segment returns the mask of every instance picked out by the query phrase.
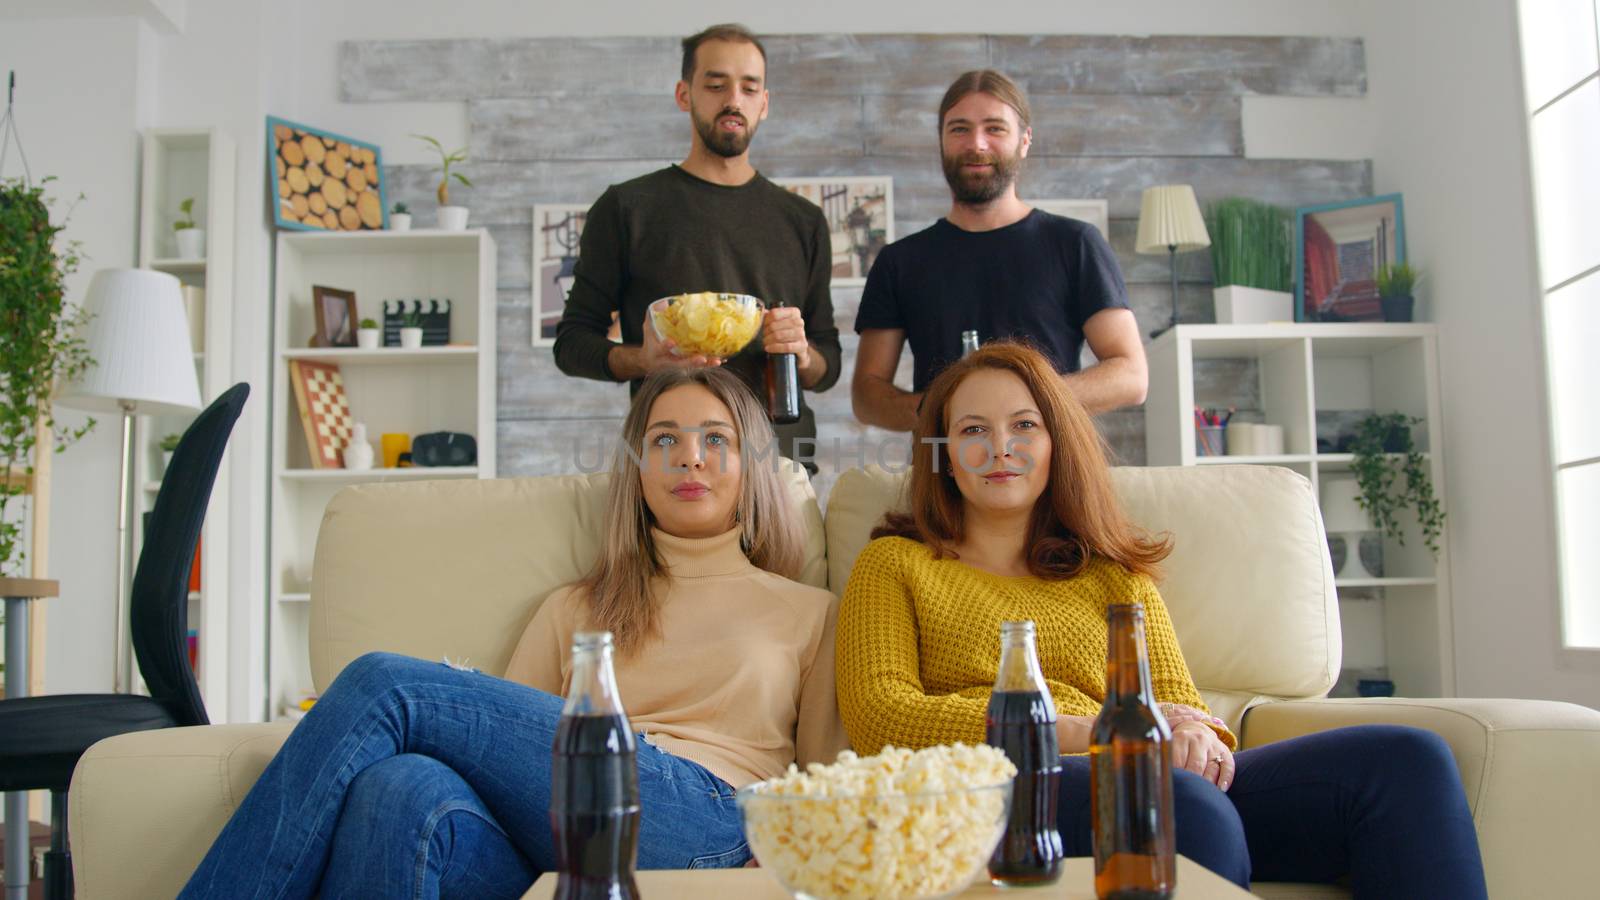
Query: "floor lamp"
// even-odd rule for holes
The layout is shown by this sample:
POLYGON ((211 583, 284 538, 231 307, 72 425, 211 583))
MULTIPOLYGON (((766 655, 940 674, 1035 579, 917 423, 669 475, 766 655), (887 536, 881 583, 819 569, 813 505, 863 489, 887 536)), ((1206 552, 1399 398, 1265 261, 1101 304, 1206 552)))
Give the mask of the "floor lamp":
POLYGON ((84 411, 120 414, 122 420, 117 525, 116 614, 114 627, 113 690, 119 694, 131 689, 131 666, 128 651, 128 535, 133 419, 135 415, 194 413, 201 403, 188 322, 178 279, 169 274, 137 269, 105 269, 94 274, 84 305, 88 318, 81 335, 92 363, 78 379, 64 387, 55 402, 60 406, 84 411))
POLYGON ((1170 266, 1172 311, 1166 324, 1150 332, 1151 338, 1156 338, 1178 324, 1178 271, 1176 265, 1176 253, 1208 248, 1211 242, 1193 190, 1190 185, 1163 185, 1146 188, 1143 193, 1135 249, 1140 254, 1168 253, 1170 266))

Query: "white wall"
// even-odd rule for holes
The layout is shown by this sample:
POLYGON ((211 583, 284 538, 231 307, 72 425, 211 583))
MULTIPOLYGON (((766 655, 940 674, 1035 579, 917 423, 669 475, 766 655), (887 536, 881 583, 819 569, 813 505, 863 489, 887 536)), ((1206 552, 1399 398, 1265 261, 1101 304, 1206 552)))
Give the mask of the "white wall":
MULTIPOLYGON (((1410 252, 1430 273, 1423 309, 1441 323, 1448 483, 1459 688, 1462 693, 1569 698, 1600 706, 1600 668, 1556 651, 1552 529, 1525 145, 1511 0, 1300 0, 1219 0, 1215 2, 1029 2, 1005 8, 1005 17, 973 17, 971 3, 939 0, 921 3, 833 0, 756 9, 736 3, 644 4, 605 0, 562 6, 498 0, 440 5, 432 0, 291 0, 268 7, 245 0, 190 2, 181 34, 151 38, 130 21, 8 22, 0 33, 0 59, 19 60, 25 105, 18 106, 36 158, 90 192, 95 220, 77 225, 95 238, 96 264, 128 263, 134 247, 132 129, 138 124, 184 127, 218 124, 232 132, 240 147, 235 374, 259 389, 233 443, 234 651, 240 684, 230 698, 235 720, 261 705, 244 684, 261 676, 260 658, 248 655, 264 609, 266 316, 270 234, 263 223, 261 127, 268 112, 372 137, 396 165, 427 160, 408 132, 432 132, 448 143, 464 143, 464 115, 455 104, 342 104, 337 95, 335 44, 342 40, 578 34, 683 34, 715 21, 736 20, 766 32, 968 32, 1354 35, 1366 38, 1370 94, 1351 100, 1248 99, 1245 136, 1251 156, 1374 158, 1378 190, 1406 193, 1410 252), (59 66, 66 57, 89 64, 59 66)), ((104 431, 61 459, 54 552, 71 594, 51 625, 50 686, 63 690, 103 689, 108 683, 111 532, 105 530, 115 478, 115 444, 104 431)))
POLYGON ((1514 0, 1414 0, 1406 4, 1370 0, 1369 75, 1378 109, 1375 188, 1405 193, 1408 253, 1427 275, 1421 312, 1439 323, 1446 442, 1447 504, 1459 693, 1463 695, 1543 697, 1600 706, 1600 654, 1560 650, 1553 502, 1526 123, 1514 0))

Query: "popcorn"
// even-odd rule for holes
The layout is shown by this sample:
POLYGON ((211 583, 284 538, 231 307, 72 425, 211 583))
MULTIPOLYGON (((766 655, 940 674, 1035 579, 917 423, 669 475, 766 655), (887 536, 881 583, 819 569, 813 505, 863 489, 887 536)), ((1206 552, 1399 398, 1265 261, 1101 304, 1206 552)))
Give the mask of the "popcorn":
POLYGON ((733 293, 700 292, 676 295, 655 301, 650 307, 653 325, 659 337, 675 341, 678 354, 728 357, 739 351, 755 337, 762 323, 762 305, 755 298, 733 293))
POLYGON ((786 775, 752 785, 739 791, 747 838, 761 865, 771 870, 788 889, 814 898, 908 900, 952 893, 965 887, 987 862, 1003 830, 1015 768, 1002 751, 992 747, 957 744, 914 751, 889 746, 876 756, 861 758, 846 750, 833 765, 811 763, 803 773, 792 764, 786 775))

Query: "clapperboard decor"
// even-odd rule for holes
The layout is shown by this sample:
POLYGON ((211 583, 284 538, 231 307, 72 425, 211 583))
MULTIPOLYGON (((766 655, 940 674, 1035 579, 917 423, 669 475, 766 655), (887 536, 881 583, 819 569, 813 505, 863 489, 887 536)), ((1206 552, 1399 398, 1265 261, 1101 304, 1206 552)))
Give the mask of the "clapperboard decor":
POLYGON ((387 347, 400 347, 399 332, 408 314, 415 313, 420 316, 420 325, 423 330, 422 346, 444 346, 450 342, 450 322, 451 302, 448 298, 443 300, 383 300, 383 345, 387 347))

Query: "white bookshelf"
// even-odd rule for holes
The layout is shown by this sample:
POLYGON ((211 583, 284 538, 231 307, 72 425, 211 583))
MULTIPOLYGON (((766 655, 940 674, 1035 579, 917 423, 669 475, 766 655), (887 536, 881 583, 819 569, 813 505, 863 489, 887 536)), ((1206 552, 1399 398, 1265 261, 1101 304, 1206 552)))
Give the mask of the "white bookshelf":
POLYGON ((425 231, 344 233, 280 232, 276 243, 273 356, 271 528, 269 559, 269 718, 281 718, 284 705, 313 690, 308 652, 311 574, 317 532, 326 506, 338 491, 358 483, 495 477, 495 395, 496 253, 493 238, 483 229, 460 232, 425 231), (381 320, 383 300, 449 298, 452 303, 450 345, 410 348, 309 347, 316 326, 311 291, 316 284, 355 292, 359 316, 381 320), (365 424, 375 452, 375 468, 362 471, 312 467, 289 374, 289 363, 298 359, 339 365, 353 419, 365 424), (381 436, 386 433, 420 434, 438 431, 470 433, 478 443, 476 466, 382 468, 381 436))
MULTIPOLYGON (((1252 325, 1180 325, 1147 345, 1151 385, 1145 416, 1147 460, 1150 465, 1277 465, 1297 471, 1318 487, 1324 477, 1349 473, 1353 454, 1318 449, 1318 415, 1399 412, 1424 420, 1413 431, 1413 440, 1426 457, 1436 497, 1443 501, 1444 478, 1436 326, 1427 323, 1285 324, 1252 325), (1238 411, 1239 421, 1258 421, 1284 428, 1284 454, 1273 456, 1199 456, 1193 408, 1227 406, 1226 397, 1207 395, 1207 388, 1197 385, 1196 366, 1210 360, 1244 361, 1257 380, 1260 409, 1238 411)), ((1437 559, 1428 551, 1409 509, 1399 516, 1405 527, 1405 543, 1383 539, 1383 577, 1339 579, 1345 669, 1363 674, 1382 674, 1394 681, 1398 695, 1447 697, 1455 693, 1452 622, 1445 535, 1440 535, 1437 559)))
MULTIPOLYGON (((151 129, 143 132, 140 197, 139 266, 175 275, 186 289, 203 289, 203 299, 185 291, 202 404, 209 404, 234 383, 231 364, 236 146, 227 133, 214 129, 151 129), (181 215, 179 205, 185 198, 194 198, 193 219, 207 233, 204 258, 179 259, 173 225, 181 215)), ((229 722, 228 647, 229 598, 228 583, 230 499, 228 455, 224 455, 211 495, 201 539, 201 589, 189 594, 188 624, 198 639, 197 681, 211 720, 229 722)), ((164 474, 159 443, 163 435, 184 433, 196 416, 139 416, 134 433, 135 490, 132 523, 133 558, 136 562, 144 540, 143 515, 152 509, 164 474)), ((266 402, 258 395, 251 403, 266 402)))

